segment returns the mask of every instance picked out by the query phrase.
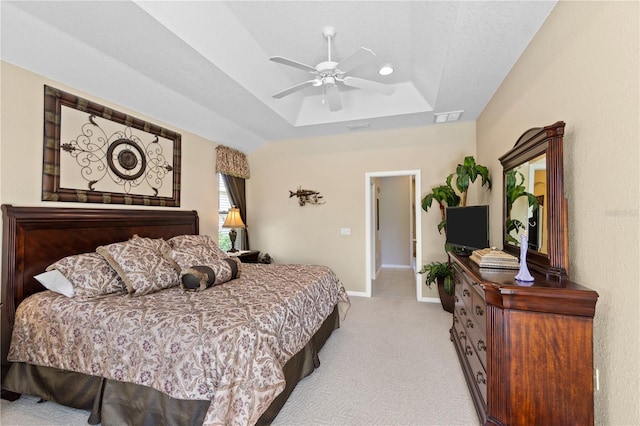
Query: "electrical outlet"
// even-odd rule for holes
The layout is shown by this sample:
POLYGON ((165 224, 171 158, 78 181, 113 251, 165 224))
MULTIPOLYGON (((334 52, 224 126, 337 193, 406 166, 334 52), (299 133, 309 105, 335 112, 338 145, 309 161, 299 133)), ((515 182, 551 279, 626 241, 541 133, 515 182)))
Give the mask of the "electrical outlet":
POLYGON ((340 234, 344 236, 348 236, 351 235, 351 229, 349 228, 341 228, 340 230, 340 234))

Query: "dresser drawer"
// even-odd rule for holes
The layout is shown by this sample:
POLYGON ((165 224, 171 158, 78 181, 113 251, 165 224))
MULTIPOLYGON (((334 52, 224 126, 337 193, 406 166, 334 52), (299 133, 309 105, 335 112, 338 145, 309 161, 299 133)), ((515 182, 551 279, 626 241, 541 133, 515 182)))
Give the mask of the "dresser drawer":
POLYGON ((462 322, 457 315, 454 314, 454 318, 453 331, 455 339, 457 339, 460 343, 461 347, 463 347, 463 348, 467 345, 466 332, 465 328, 462 324, 462 322))
MULTIPOLYGON (((472 295, 473 291, 468 283, 463 281, 461 295, 463 302, 467 307, 471 307, 472 305, 472 295)), ((469 315, 471 315, 471 312, 469 312, 469 315)))
POLYGON ((473 315, 482 329, 482 330, 486 330, 486 303, 483 297, 477 292, 477 288, 473 288, 470 306, 470 314, 473 315))
POLYGON ((476 353, 483 367, 486 368, 486 333, 480 325, 475 317, 473 315, 465 321, 465 325, 467 344, 471 346, 476 353))
POLYGON ((461 329, 465 328, 468 321, 472 317, 469 311, 469 306, 461 302, 455 304, 454 311, 454 322, 458 319, 461 329))
POLYGON ((484 367, 481 363, 475 351, 471 346, 467 339, 467 344, 464 348, 466 357, 472 372, 472 378, 479 391, 482 396, 484 404, 486 410, 487 394, 487 376, 486 371, 484 367))

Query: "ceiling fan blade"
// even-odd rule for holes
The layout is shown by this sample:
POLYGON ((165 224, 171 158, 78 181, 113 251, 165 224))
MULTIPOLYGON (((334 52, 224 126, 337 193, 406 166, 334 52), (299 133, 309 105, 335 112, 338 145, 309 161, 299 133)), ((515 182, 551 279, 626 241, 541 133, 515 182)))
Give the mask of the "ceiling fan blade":
POLYGON ((346 86, 375 91, 387 95, 391 95, 396 89, 392 86, 377 82, 369 80, 359 78, 355 77, 345 77, 342 81, 346 86))
POLYGON ((376 56, 374 52, 369 49, 362 47, 361 46, 358 50, 340 62, 336 65, 336 69, 343 73, 346 73, 371 60, 376 56))
POLYGON ((326 97, 328 101, 330 111, 334 112, 342 109, 342 106, 338 86, 334 84, 326 87, 326 97))
POLYGON ((279 56, 269 57, 269 60, 282 64, 297 68, 309 72, 313 73, 317 73, 316 68, 302 63, 298 62, 279 56))
POLYGON ((301 90, 306 87, 314 85, 318 83, 318 80, 309 80, 291 87, 275 94, 271 97, 278 99, 288 95, 297 91, 301 90))

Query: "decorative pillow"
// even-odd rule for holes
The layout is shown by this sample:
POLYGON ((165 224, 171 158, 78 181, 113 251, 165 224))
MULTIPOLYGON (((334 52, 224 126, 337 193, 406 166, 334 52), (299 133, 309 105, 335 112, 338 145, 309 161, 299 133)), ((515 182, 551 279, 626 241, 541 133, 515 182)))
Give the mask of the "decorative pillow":
POLYGON ((137 296, 147 294, 178 285, 179 281, 178 266, 171 260, 161 254, 169 250, 167 242, 161 239, 142 238, 135 235, 129 241, 116 243, 99 247, 95 250, 115 269, 124 282, 130 295, 137 296))
POLYGON ((63 295, 67 297, 74 297, 74 290, 73 285, 61 272, 56 269, 51 270, 34 276, 34 278, 42 284, 47 289, 63 295))
POLYGON ((82 299, 90 299, 111 294, 124 293, 126 288, 124 283, 120 278, 117 273, 103 257, 97 253, 91 252, 66 257, 48 266, 45 271, 59 270, 73 286, 74 296, 82 299))
POLYGON ((180 274, 180 283, 182 290, 203 290, 215 284, 215 273, 212 268, 205 266, 193 266, 193 267, 182 270, 180 274))
POLYGON ((236 256, 228 256, 229 257, 226 259, 232 260, 235 264, 236 265, 231 265, 233 269, 234 268, 238 270, 237 271, 235 278, 239 278, 241 273, 241 267, 242 263, 240 259, 236 256))
POLYGON ((239 276, 239 270, 236 262, 231 258, 227 258, 214 264, 205 266, 203 265, 194 266, 182 270, 180 274, 181 287, 186 290, 203 290, 209 287, 231 281, 239 276))
POLYGON ((232 280, 239 277, 240 270, 238 266, 239 264, 235 259, 231 257, 227 257, 217 264, 211 265, 216 274, 215 285, 221 284, 232 280))
POLYGON ((168 243, 171 249, 164 253, 178 264, 181 269, 189 268, 195 265, 209 265, 217 263, 222 260, 230 256, 220 249, 212 237, 205 235, 181 235, 169 239, 168 243))

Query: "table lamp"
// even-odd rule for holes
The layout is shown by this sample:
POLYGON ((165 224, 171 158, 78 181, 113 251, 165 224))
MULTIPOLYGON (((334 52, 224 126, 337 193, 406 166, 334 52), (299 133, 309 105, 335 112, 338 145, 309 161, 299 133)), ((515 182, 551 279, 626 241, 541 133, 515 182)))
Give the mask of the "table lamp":
POLYGON ((235 252, 239 251, 235 248, 235 243, 237 235, 236 228, 245 228, 245 225, 242 220, 240 214, 239 209, 234 206, 228 211, 227 216, 222 226, 226 228, 232 228, 229 232, 229 236, 231 243, 231 249, 227 252, 235 252))

